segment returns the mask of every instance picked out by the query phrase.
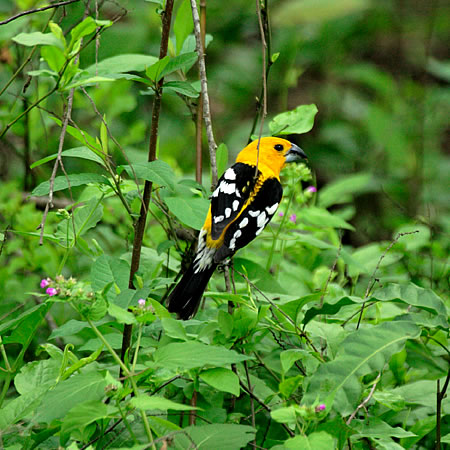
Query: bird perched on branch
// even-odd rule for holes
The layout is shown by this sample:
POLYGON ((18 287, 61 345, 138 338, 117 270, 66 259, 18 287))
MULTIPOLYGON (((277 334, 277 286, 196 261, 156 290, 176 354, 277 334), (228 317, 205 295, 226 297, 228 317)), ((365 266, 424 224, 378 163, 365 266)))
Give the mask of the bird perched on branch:
POLYGON ((195 315, 209 280, 218 264, 241 248, 245 246, 261 233, 276 211, 282 198, 283 190, 280 181, 280 172, 285 164, 307 158, 303 150, 285 139, 273 137, 264 137, 251 143, 238 154, 235 164, 225 171, 211 196, 211 205, 204 224, 198 238, 198 247, 192 263, 168 298, 168 308, 170 312, 175 312, 180 319, 187 320, 195 315))

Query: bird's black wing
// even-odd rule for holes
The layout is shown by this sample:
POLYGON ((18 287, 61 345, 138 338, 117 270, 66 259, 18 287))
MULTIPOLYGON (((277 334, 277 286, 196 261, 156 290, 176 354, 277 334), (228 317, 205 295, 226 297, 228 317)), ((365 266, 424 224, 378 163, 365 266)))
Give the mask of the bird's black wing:
POLYGON ((211 236, 213 240, 217 240, 221 235, 223 231, 237 216, 248 199, 256 183, 255 172, 255 166, 242 163, 236 163, 227 169, 219 180, 216 188, 211 197, 211 236))

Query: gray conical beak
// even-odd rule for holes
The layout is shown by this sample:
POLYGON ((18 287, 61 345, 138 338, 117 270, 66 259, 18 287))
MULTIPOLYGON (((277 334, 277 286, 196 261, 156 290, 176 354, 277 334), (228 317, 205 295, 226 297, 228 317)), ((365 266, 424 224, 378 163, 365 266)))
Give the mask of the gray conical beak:
POLYGON ((293 143, 290 149, 289 149, 285 155, 286 161, 286 163, 289 163, 299 161, 302 159, 307 159, 307 155, 305 153, 301 148, 294 144, 293 143))

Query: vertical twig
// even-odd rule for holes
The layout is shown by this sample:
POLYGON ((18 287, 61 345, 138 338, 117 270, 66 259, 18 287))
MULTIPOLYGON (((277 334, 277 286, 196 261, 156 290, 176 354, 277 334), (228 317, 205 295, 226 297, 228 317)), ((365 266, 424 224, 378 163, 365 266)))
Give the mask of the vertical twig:
POLYGON ((261 5, 260 0, 256 0, 256 7, 258 19, 259 29, 261 38, 262 56, 262 84, 263 82, 262 91, 262 99, 260 100, 262 103, 262 112, 260 120, 260 126, 258 138, 257 149, 257 155, 255 171, 255 177, 257 177, 259 160, 260 142, 262 135, 264 123, 265 118, 267 114, 267 88, 266 65, 267 45, 263 23, 261 11, 261 5))
POLYGON ((437 405, 436 428, 436 450, 441 450, 441 415, 442 401, 444 398, 449 385, 450 379, 450 370, 449 370, 445 381, 442 390, 440 390, 440 380, 437 380, 437 392, 436 401, 437 405))
MULTIPOLYGON (((203 97, 201 92, 198 99, 197 109, 196 124, 196 180, 200 185, 202 182, 202 148, 203 126, 203 97)), ((204 50, 206 46, 205 42, 206 28, 206 0, 200 0, 200 12, 201 40, 204 50)))
POLYGON ((201 90, 203 101, 203 118, 205 122, 206 134, 207 135, 212 175, 212 188, 216 187, 218 179, 217 170, 216 153, 217 145, 215 141, 212 126, 210 107, 207 83, 205 60, 204 46, 202 42, 201 27, 200 20, 197 7, 196 0, 191 0, 191 5, 194 27, 194 32, 196 43, 196 50, 198 54, 198 60, 201 85, 201 90))
MULTIPOLYGON (((252 395, 253 393, 253 388, 251 384, 247 361, 242 362, 244 365, 246 376, 248 388, 250 395, 251 417, 252 422, 252 426, 255 430, 256 428, 255 410, 254 403, 254 399, 252 395)), ((256 448, 256 435, 255 433, 255 438, 252 442, 252 446, 255 450, 256 448)))
MULTIPOLYGON (((129 288, 134 290, 134 277, 139 268, 142 246, 146 223, 146 219, 152 190, 152 182, 146 181, 144 186, 144 190, 139 217, 135 225, 135 230, 132 253, 129 281, 129 288)), ((158 83, 156 87, 153 103, 151 128, 149 146, 148 161, 154 161, 156 158, 156 152, 160 111, 161 107, 162 89, 164 77, 158 83)), ((162 30, 159 59, 164 58, 167 54, 169 35, 173 8, 174 0, 167 0, 166 7, 162 15, 162 30)), ((131 340, 132 328, 132 324, 125 324, 123 334, 121 353, 121 360, 124 361, 126 353, 130 346, 131 340)))

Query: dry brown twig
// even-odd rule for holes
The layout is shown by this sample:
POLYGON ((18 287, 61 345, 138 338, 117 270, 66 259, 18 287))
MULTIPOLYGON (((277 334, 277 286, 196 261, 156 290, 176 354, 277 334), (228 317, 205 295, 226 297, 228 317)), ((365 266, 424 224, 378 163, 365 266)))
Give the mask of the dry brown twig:
POLYGON ((204 119, 209 150, 212 175, 212 188, 214 189, 217 184, 218 178, 217 170, 216 153, 217 145, 215 141, 212 125, 209 96, 208 91, 206 71, 204 47, 202 41, 202 36, 200 19, 197 7, 196 0, 191 0, 191 5, 194 27, 194 32, 196 43, 196 50, 198 54, 198 60, 201 85, 201 90, 203 102, 203 119, 204 119))

